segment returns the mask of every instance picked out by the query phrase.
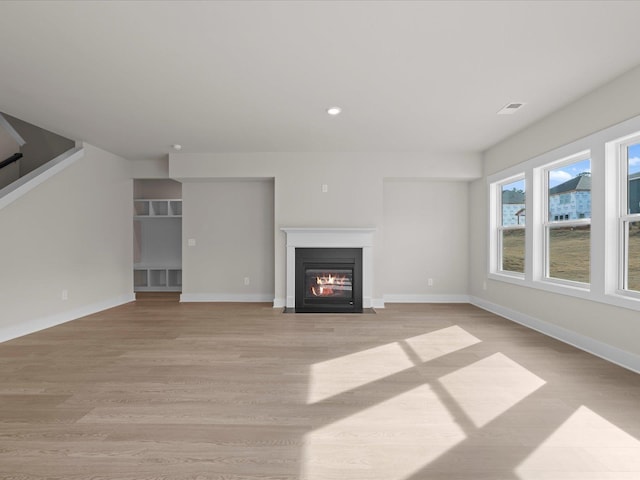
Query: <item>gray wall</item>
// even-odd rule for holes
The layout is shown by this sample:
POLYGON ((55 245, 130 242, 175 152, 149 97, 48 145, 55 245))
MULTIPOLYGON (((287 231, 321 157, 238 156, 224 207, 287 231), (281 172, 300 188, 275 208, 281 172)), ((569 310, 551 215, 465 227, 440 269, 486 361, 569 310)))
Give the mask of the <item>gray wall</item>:
POLYGON ((385 253, 381 280, 384 289, 385 301, 400 300, 428 301, 454 299, 451 295, 460 295, 468 292, 468 184, 464 182, 456 182, 404 179, 385 179, 384 184, 384 223, 383 248, 385 253), (429 278, 434 282, 428 286, 429 278))
POLYGON ((183 294, 185 298, 203 295, 208 299, 227 300, 240 300, 251 298, 255 300, 272 301, 274 288, 274 184, 272 179, 250 180, 228 179, 214 181, 183 183, 183 294), (188 239, 196 239, 196 246, 188 246, 188 239), (245 277, 249 278, 249 285, 244 284, 245 277))
POLYGON ((0 223, 2 230, 0 237, 0 341, 118 304, 132 299, 132 222, 131 217, 132 181, 130 175, 130 162, 86 144, 84 157, 66 168, 23 196, 0 210, 0 223), (62 300, 62 290, 68 291, 68 300, 62 300))
MULTIPOLYGON (((169 154, 169 176, 183 182, 183 240, 196 236, 197 220, 189 217, 195 207, 198 218, 207 218, 201 214, 213 184, 213 179, 262 178, 274 179, 274 205, 272 225, 264 224, 273 234, 273 288, 276 304, 284 304, 285 290, 285 236, 280 227, 375 227, 374 244, 374 301, 380 304, 386 292, 383 279, 384 263, 388 255, 411 257, 414 252, 406 250, 387 252, 384 247, 384 180, 392 178, 406 178, 438 180, 446 179, 454 183, 459 182, 459 188, 442 187, 440 191, 451 197, 451 191, 467 190, 467 181, 481 176, 480 156, 475 154, 294 153, 248 153, 244 154, 169 154), (322 193, 322 184, 328 185, 328 192, 322 193), (201 195, 199 199, 191 198, 191 193, 201 195)), ((228 293, 237 292, 234 287, 217 282, 211 275, 211 265, 205 261, 205 253, 201 254, 199 261, 191 261, 189 247, 183 242, 183 294, 202 293, 222 293, 212 289, 229 288, 228 293)), ((465 255, 450 255, 452 266, 449 270, 426 264, 424 271, 433 271, 442 290, 424 290, 422 294, 437 293, 453 295, 464 295, 468 294, 466 283, 457 278, 460 271, 466 271, 467 259, 465 255)), ((233 190, 229 189, 213 203, 211 198, 206 208, 224 210, 219 213, 232 217, 231 227, 242 224, 241 217, 247 213, 243 200, 234 196, 233 190)), ((207 255, 222 257, 240 257, 244 249, 243 244, 231 242, 223 243, 211 241, 206 247, 207 255)), ((455 214, 455 221, 463 225, 468 223, 466 208, 462 207, 455 214)), ((439 218, 439 205, 425 205, 425 209, 434 211, 433 218, 439 218)), ((460 247, 465 254, 468 250, 468 238, 463 238, 460 247)), ((230 281, 234 284, 245 275, 237 272, 230 281)), ((424 253, 418 252, 424 260, 433 264, 433 259, 424 259, 424 253)), ((424 201, 432 202, 427 194, 424 201)))
MULTIPOLYGON (((470 282, 471 294, 477 298, 544 322, 554 328, 598 341, 625 352, 640 355, 640 324, 638 312, 605 304, 497 281, 487 280, 488 260, 487 242, 488 228, 487 182, 486 177, 472 183, 470 191, 470 229, 474 234, 475 241, 471 243, 470 282)), ((509 167, 640 114, 640 68, 636 68, 523 131, 509 138, 485 152, 485 175, 490 175, 509 167)))
POLYGON ((134 181, 134 198, 139 199, 178 199, 182 198, 182 183, 168 179, 138 179, 134 181))

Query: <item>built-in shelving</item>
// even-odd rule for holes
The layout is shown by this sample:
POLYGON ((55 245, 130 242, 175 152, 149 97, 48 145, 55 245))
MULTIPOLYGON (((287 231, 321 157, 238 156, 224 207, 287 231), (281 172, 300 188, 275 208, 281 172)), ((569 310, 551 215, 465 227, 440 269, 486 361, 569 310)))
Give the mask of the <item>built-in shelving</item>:
POLYGON ((134 291, 181 291, 182 285, 182 270, 179 268, 164 268, 150 267, 148 268, 137 266, 134 269, 134 291))
POLYGON ((134 217, 182 217, 182 200, 178 199, 161 199, 157 200, 147 199, 136 199, 134 202, 134 217))
POLYGON ((182 291, 181 251, 182 199, 135 199, 133 204, 134 234, 137 262, 133 265, 134 291, 182 291))

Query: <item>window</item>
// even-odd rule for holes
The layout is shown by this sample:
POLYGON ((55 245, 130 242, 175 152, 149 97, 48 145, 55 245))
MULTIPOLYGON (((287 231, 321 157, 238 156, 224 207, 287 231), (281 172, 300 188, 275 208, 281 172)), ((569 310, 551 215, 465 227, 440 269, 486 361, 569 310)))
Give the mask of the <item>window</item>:
POLYGON ((516 180, 511 179, 506 183, 498 184, 498 192, 500 200, 500 220, 498 228, 498 271, 524 274, 525 248, 525 227, 526 223, 525 208, 525 184, 524 177, 516 180))
POLYGON ((619 227, 621 232, 622 244, 620 255, 621 288, 623 291, 640 292, 640 138, 636 136, 630 140, 619 144, 619 150, 621 166, 621 204, 619 220, 619 227))
POLYGON ((640 311, 640 116, 625 121, 488 176, 489 210, 488 278, 495 280, 640 311), (525 225, 525 205, 521 211, 509 206, 517 202, 517 191, 525 204, 528 220, 525 225))
POLYGON ((583 283, 590 283, 590 243, 591 213, 590 209, 591 185, 591 161, 588 153, 581 153, 553 164, 544 169, 545 183, 546 211, 544 225, 545 264, 544 269, 546 279, 583 283))

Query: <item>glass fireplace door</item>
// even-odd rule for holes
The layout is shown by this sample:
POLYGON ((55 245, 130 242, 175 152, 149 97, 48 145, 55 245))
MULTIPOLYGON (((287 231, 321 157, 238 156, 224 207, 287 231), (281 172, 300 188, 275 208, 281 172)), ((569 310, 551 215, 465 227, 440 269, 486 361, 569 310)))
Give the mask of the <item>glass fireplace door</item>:
POLYGON ((324 268, 308 268, 305 272, 305 299, 312 299, 321 298, 328 299, 332 298, 347 299, 352 299, 353 295, 353 269, 346 269, 334 268, 330 269, 324 268))
POLYGON ((362 248, 296 248, 295 287, 295 311, 301 313, 362 313, 362 248))

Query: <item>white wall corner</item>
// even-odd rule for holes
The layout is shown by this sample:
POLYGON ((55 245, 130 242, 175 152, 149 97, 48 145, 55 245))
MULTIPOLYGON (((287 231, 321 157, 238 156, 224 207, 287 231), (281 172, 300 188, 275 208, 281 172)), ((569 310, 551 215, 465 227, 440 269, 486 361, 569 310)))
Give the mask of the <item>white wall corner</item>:
POLYGON ((477 297, 471 296, 470 303, 482 309, 500 316, 563 342, 608 361, 640 374, 640 356, 578 333, 522 313, 485 300, 477 297))

